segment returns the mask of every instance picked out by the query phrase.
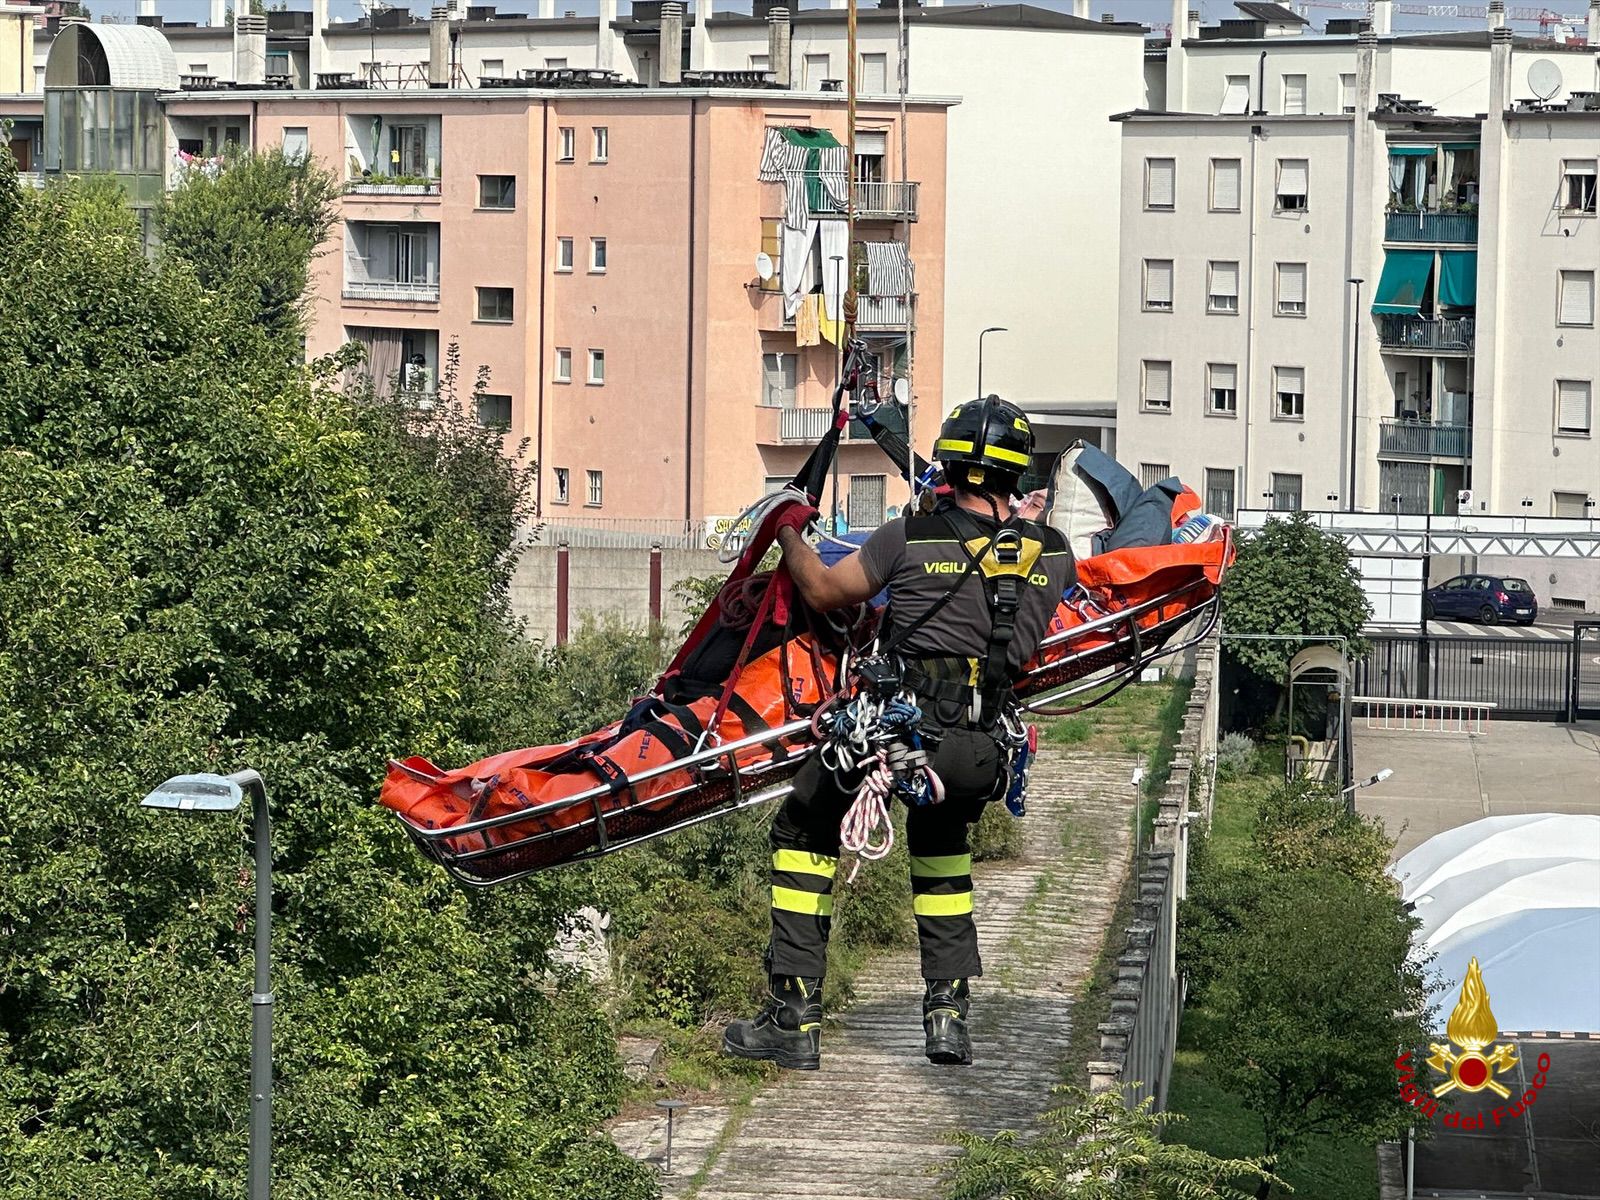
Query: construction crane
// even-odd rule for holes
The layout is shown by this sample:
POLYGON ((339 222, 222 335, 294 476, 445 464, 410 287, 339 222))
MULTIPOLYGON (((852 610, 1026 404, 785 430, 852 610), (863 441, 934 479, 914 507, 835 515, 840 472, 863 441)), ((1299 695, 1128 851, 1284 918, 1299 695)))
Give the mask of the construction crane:
MULTIPOLYGON (((1489 11, 1484 6, 1449 3, 1422 3, 1398 1, 1390 5, 1393 13, 1441 18, 1486 19, 1489 11)), ((1572 25, 1578 28, 1586 28, 1587 14, 1576 16, 1562 14, 1543 7, 1508 5, 1505 11, 1506 20, 1537 23, 1542 36, 1549 36, 1552 28, 1558 25, 1572 25)), ((1369 0, 1300 0, 1300 8, 1320 8, 1362 13, 1371 18, 1373 5, 1369 0)))

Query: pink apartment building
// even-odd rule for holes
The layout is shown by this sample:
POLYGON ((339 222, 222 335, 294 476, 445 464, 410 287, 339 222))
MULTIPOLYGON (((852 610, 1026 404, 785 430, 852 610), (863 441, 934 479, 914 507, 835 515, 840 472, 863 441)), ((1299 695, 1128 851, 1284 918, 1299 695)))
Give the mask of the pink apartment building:
MULTIPOLYGON (((734 514, 797 467, 827 424, 821 414, 837 378, 838 347, 808 329, 808 309, 786 317, 782 230, 790 184, 760 180, 770 130, 827 130, 843 143, 847 110, 842 96, 745 87, 173 91, 161 94, 175 163, 204 158, 228 141, 313 155, 347 180, 338 234, 317 266, 309 354, 322 354, 350 340, 366 343, 375 378, 392 378, 421 402, 429 400, 448 344, 460 344, 464 392, 478 363, 491 371, 478 415, 540 461, 539 512, 548 521, 604 519, 698 521, 734 514), (765 282, 756 264, 764 251, 773 265, 765 282)), ((901 176, 899 104, 863 102, 858 109, 857 249, 850 255, 862 290, 857 330, 881 352, 883 382, 907 368, 908 314, 918 442, 929 443, 941 406, 946 101, 913 100, 906 106, 908 170, 901 176), (898 243, 904 251, 872 250, 871 259, 910 266, 887 285, 864 268, 868 243, 898 243)), ((875 444, 858 437, 842 446, 840 467, 851 526, 874 526, 904 498, 904 488, 875 444)), ((842 231, 812 240, 804 305, 821 305, 822 249, 843 247, 842 231)), ((845 218, 813 188, 808 219, 840 228, 845 218)))

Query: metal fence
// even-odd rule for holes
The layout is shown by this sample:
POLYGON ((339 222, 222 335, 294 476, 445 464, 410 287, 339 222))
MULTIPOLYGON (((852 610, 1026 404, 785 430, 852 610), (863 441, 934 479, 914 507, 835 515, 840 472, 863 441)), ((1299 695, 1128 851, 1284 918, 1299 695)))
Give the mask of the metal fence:
POLYGON ((1560 720, 1567 716, 1573 669, 1573 647, 1570 642, 1488 637, 1372 637, 1369 655, 1356 664, 1355 693, 1366 698, 1492 704, 1496 718, 1560 720))
POLYGON ((524 544, 552 546, 564 544, 571 548, 647 549, 656 546, 666 549, 715 549, 719 532, 714 522, 661 519, 594 518, 574 518, 536 522, 524 531, 524 544))
POLYGON ((1379 329, 1381 345, 1386 349, 1461 352, 1471 352, 1475 343, 1475 317, 1451 317, 1439 318, 1388 313, 1380 314, 1379 329))
POLYGON ((1380 453, 1398 454, 1415 456, 1464 458, 1470 455, 1471 441, 1471 426, 1387 418, 1380 422, 1380 453))
POLYGON ((1475 213, 1445 212, 1391 212, 1385 215, 1385 240, 1391 242, 1416 243, 1477 244, 1478 236, 1478 218, 1475 213))

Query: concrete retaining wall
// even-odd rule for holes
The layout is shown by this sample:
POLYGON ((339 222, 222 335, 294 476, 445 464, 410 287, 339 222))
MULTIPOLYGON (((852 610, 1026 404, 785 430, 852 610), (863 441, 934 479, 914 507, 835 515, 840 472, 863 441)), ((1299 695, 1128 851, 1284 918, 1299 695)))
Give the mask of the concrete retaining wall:
MULTIPOLYGON (((599 620, 614 616, 633 626, 644 627, 649 621, 650 550, 646 548, 589 547, 575 546, 569 550, 569 629, 576 633, 586 616, 599 620)), ((528 637, 553 644, 556 630, 556 566, 558 550, 555 546, 539 545, 525 549, 512 582, 511 599, 514 614, 527 622, 528 637)), ((672 595, 673 584, 689 577, 724 576, 729 568, 711 550, 666 548, 662 552, 662 623, 673 636, 686 618, 683 605, 672 595)))
POLYGON ((1214 638, 1194 650, 1180 671, 1194 680, 1167 784, 1161 795, 1150 846, 1141 854, 1133 923, 1125 928, 1125 942, 1117 958, 1109 1018, 1099 1025, 1102 1059, 1088 1064, 1092 1092, 1127 1086, 1130 1105, 1152 1096, 1156 1110, 1165 1107, 1183 998, 1176 963, 1178 901, 1186 894, 1189 811, 1211 815, 1217 729, 1218 643, 1214 638))

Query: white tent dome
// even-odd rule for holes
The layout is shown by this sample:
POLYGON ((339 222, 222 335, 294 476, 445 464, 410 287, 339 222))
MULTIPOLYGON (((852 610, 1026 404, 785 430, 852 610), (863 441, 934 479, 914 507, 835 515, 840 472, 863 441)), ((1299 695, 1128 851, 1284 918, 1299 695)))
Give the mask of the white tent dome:
POLYGON ((1442 977, 1438 1020, 1441 1027, 1459 991, 1470 958, 1478 958, 1498 1025, 1505 1031, 1600 1031, 1600 815, 1539 814, 1488 818, 1440 833, 1390 867, 1422 927, 1416 932, 1420 950, 1437 956, 1433 968, 1442 977))

